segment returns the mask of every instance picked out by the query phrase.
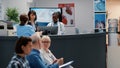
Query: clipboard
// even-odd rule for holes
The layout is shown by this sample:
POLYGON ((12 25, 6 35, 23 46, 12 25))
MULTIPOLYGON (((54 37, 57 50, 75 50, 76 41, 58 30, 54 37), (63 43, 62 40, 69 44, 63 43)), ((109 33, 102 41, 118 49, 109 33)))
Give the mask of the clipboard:
POLYGON ((70 61, 68 62, 63 64, 58 67, 61 68, 71 65, 74 61, 70 61))

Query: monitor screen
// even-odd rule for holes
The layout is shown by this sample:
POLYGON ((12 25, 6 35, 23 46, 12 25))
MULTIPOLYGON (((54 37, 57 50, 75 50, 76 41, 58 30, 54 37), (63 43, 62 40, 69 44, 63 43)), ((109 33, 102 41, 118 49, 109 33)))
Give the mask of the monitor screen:
POLYGON ((37 16, 37 20, 35 21, 40 22, 51 22, 52 20, 52 15, 54 12, 58 12, 58 11, 62 14, 61 8, 57 8, 56 6, 56 8, 52 7, 51 8, 47 7, 42 8, 44 7, 31 7, 30 10, 34 10, 35 11, 37 16))
POLYGON ((58 31, 58 27, 56 26, 38 26, 37 29, 37 31, 43 31, 42 35, 57 35, 58 31))

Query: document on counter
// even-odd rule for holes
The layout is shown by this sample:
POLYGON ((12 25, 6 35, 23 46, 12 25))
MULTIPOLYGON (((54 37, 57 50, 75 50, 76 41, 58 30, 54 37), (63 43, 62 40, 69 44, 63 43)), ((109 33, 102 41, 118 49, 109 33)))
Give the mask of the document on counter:
POLYGON ((65 67, 70 65, 75 61, 70 61, 68 62, 63 64, 58 67, 60 68, 65 67))

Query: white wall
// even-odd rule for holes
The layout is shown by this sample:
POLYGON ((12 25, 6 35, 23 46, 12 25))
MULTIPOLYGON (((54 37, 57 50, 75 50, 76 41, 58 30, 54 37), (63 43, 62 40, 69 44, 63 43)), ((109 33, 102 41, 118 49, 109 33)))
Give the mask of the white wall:
POLYGON ((5 14, 6 8, 10 7, 11 8, 17 8, 19 12, 19 14, 23 13, 27 13, 29 9, 30 0, 29 2, 29 0, 2 0, 3 5, 3 9, 4 13, 3 12, 4 16, 4 19, 6 19, 5 14))
POLYGON ((108 2, 107 0, 106 6, 107 4, 108 17, 109 18, 115 18, 119 19, 120 15, 120 0, 109 0, 108 2))

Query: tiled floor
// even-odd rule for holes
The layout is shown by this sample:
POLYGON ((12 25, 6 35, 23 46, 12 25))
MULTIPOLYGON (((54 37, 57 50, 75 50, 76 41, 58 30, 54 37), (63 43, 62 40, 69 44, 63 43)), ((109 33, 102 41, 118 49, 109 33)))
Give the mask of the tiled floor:
POLYGON ((108 46, 107 49, 107 68, 120 68, 120 46, 112 45, 114 46, 108 46))

